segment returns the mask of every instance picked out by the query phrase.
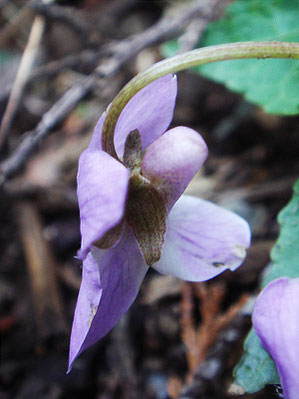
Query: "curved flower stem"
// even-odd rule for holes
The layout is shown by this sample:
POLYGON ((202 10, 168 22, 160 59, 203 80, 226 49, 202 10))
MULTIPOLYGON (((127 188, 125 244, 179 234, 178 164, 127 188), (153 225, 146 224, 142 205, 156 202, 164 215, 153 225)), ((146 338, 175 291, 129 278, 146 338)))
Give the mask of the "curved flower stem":
POLYGON ((135 76, 132 80, 128 82, 115 98, 109 108, 107 114, 103 128, 102 141, 103 149, 118 160, 114 145, 114 132, 117 121, 124 107, 137 92, 153 81, 170 73, 175 73, 185 69, 209 63, 227 60, 241 59, 260 58, 264 59, 269 58, 280 58, 299 59, 299 43, 270 41, 258 42, 241 42, 205 47, 171 57, 155 64, 145 71, 135 76))

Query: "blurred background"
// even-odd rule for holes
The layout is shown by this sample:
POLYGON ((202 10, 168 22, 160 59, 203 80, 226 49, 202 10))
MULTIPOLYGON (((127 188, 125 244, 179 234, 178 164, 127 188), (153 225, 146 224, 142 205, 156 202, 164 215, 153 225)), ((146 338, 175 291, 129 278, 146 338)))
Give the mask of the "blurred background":
MULTIPOLYGON (((182 50, 192 50, 208 23, 220 17, 229 1, 205 0, 192 2, 185 0, 110 0, 40 1, 0 0, 0 176, 0 254, 0 328, 1 340, 0 399, 67 399, 86 398, 94 399, 135 398, 152 399, 199 398, 216 399, 233 397, 228 392, 233 381, 232 372, 242 354, 242 345, 250 326, 250 305, 258 291, 258 284, 264 268, 269 264, 269 252, 278 235, 277 214, 289 200, 298 169, 298 117, 289 118, 266 114, 261 109, 246 102, 243 97, 188 70, 178 75, 179 93, 172 126, 186 125, 200 132, 208 144, 210 155, 205 165, 187 189, 188 193, 213 201, 238 213, 248 221, 252 230, 253 242, 244 265, 235 273, 227 272, 207 283, 190 284, 150 271, 132 308, 106 337, 77 360, 71 373, 67 376, 68 345, 73 314, 81 279, 81 263, 74 257, 80 245, 79 216, 76 194, 76 178, 78 157, 87 146, 97 120, 124 84, 136 74, 163 58, 160 45, 169 39, 178 38, 182 50)), ((275 397, 275 387, 268 387, 259 393, 234 397, 267 399, 275 397)))

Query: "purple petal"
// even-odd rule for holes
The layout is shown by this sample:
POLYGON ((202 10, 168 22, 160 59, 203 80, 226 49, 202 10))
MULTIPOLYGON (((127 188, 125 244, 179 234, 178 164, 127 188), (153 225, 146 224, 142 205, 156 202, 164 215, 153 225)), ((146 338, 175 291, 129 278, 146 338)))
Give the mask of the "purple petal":
POLYGON ((93 150, 101 150, 102 148, 102 141, 101 143, 102 135, 102 130, 106 115, 106 112, 104 112, 98 121, 95 127, 91 140, 89 144, 88 149, 93 150))
POLYGON ((85 258, 93 243, 98 240, 110 229, 118 224, 121 220, 123 216, 127 193, 129 175, 129 171, 119 162, 102 151, 93 151, 88 149, 80 155, 77 183, 77 190, 81 222, 80 226, 82 238, 81 247, 78 255, 82 260, 85 258))
POLYGON ((92 321, 96 311, 98 308, 100 300, 102 296, 102 288, 100 282, 100 276, 99 267, 90 251, 83 263, 83 268, 82 281, 77 301, 74 317, 71 336, 69 359, 69 367, 68 372, 71 370, 73 362, 78 355, 83 351, 82 347, 87 336, 92 321))
POLYGON ((212 203, 190 196, 183 196, 174 206, 170 213, 165 238, 165 242, 160 260, 152 266, 162 274, 170 274, 189 281, 205 281, 219 274, 227 269, 235 270, 243 262, 246 253, 245 250, 250 244, 250 230, 248 224, 242 218, 231 212, 212 203))
POLYGON ((142 172, 161 193, 169 209, 182 194, 191 180, 206 160, 208 153, 207 147, 201 136, 195 131, 186 127, 177 127, 168 131, 154 142, 148 147, 144 156, 142 166, 142 172))
POLYGON ((253 326, 264 347, 270 354, 275 361, 283 389, 284 399, 297 399, 299 396, 299 307, 299 279, 280 278, 268 284, 259 296, 254 307, 253 318, 253 326))
POLYGON ((172 119, 174 110, 177 91, 177 81, 175 76, 167 75, 151 83, 137 93, 128 103, 123 110, 118 120, 115 131, 115 145, 118 156, 122 158, 124 150, 124 146, 127 135, 133 130, 138 129, 141 135, 142 143, 144 149, 166 131, 172 119))
POLYGON ((132 304, 136 297, 141 284, 148 269, 140 253, 132 234, 128 228, 121 241, 114 248, 107 250, 100 250, 94 247, 85 260, 83 264, 83 277, 76 307, 72 330, 70 347, 69 364, 69 371, 71 370, 73 362, 77 356, 108 333, 132 304))

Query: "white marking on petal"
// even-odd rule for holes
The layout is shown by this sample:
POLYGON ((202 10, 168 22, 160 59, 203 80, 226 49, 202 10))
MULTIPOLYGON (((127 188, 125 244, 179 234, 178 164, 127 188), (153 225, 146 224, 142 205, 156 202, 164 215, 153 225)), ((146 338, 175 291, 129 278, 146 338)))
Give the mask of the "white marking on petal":
POLYGON ((92 304, 90 305, 91 309, 91 314, 90 319, 88 323, 89 327, 90 327, 93 320, 96 314, 98 307, 99 306, 95 306, 92 304))
POLYGON ((246 255, 246 248, 243 246, 239 245, 235 245, 232 249, 232 253, 237 257, 241 259, 244 259, 246 255))

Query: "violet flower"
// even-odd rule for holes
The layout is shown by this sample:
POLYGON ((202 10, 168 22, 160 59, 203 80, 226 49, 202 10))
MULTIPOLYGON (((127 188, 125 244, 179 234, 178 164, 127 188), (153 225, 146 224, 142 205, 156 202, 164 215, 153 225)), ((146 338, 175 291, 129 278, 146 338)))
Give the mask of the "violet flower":
POLYGON ((245 256, 245 249, 250 245, 250 232, 247 222, 231 212, 209 202, 188 196, 181 196, 186 187, 205 161, 208 151, 205 142, 198 133, 186 127, 177 127, 165 132, 172 119, 177 91, 176 77, 168 75, 151 83, 136 94, 123 109, 116 126, 114 141, 116 153, 121 162, 102 150, 101 137, 105 114, 99 120, 88 148, 80 156, 78 176, 78 198, 80 211, 82 242, 78 256, 83 262, 83 277, 74 317, 70 347, 69 370, 77 356, 109 332, 131 305, 135 299, 149 266, 164 274, 170 274, 189 281, 202 281, 212 278, 227 269, 235 270, 242 262, 245 256))
POLYGON ((284 277, 273 281, 266 286, 259 296, 256 302, 253 313, 253 326, 262 343, 263 347, 267 350, 274 360, 280 377, 284 395, 284 399, 299 399, 299 279, 292 279, 284 277))

